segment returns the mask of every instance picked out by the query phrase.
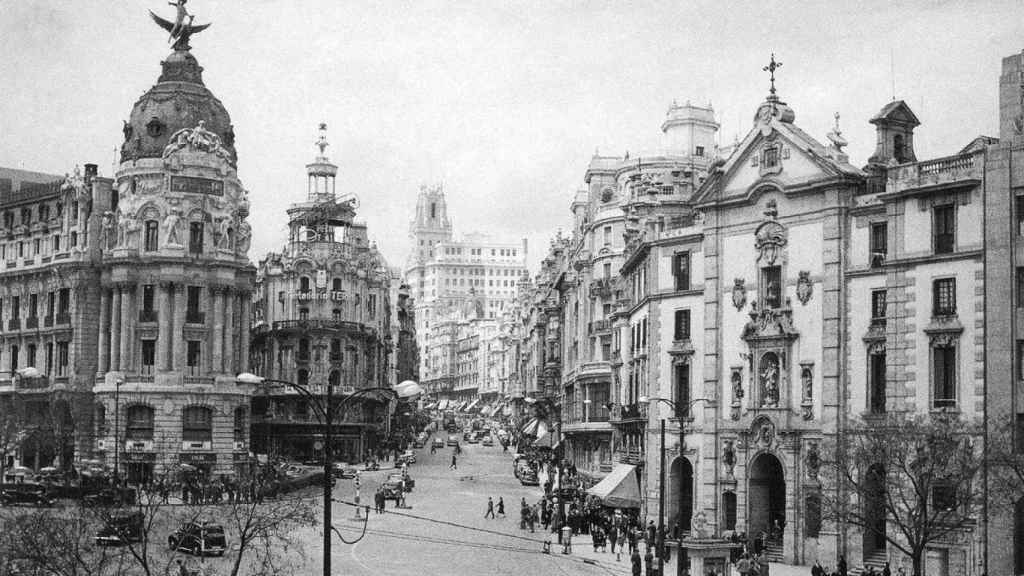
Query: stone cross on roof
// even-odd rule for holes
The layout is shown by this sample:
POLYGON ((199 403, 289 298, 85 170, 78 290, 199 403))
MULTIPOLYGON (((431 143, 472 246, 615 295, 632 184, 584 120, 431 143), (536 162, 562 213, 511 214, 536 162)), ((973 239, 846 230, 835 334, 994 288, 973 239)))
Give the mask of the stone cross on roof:
POLYGON ((775 71, 782 66, 782 62, 777 62, 774 57, 774 52, 771 55, 770 63, 762 69, 764 71, 768 71, 770 74, 770 94, 774 97, 776 93, 775 82, 775 71))

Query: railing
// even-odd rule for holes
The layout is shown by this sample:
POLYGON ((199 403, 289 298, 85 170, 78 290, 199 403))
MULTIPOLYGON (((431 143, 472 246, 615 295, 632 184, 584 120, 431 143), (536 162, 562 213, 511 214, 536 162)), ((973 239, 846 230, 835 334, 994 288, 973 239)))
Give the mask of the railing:
POLYGON ((21 326, 20 318, 11 318, 8 323, 8 330, 19 330, 21 326))
POLYGON ((184 375, 183 378, 183 383, 186 385, 213 385, 215 382, 215 378, 211 377, 184 375))
POLYGON ((54 323, 54 317, 53 315, 49 315, 44 317, 44 327, 52 327, 54 323))
POLYGON ((353 332, 368 331, 373 330, 360 323, 343 320, 314 319, 298 320, 276 321, 273 324, 273 330, 306 330, 315 329, 338 330, 345 330, 353 332))
POLYGON ((186 313, 186 323, 199 324, 205 324, 205 313, 201 312, 192 311, 186 313))
POLYGON ((966 170, 974 167, 974 159, 973 155, 959 155, 919 163, 917 167, 919 175, 929 175, 966 170))
POLYGON ((644 457, 643 451, 637 448, 631 449, 620 449, 615 451, 616 460, 620 463, 625 464, 638 465, 643 463, 644 457))
POLYGON ((609 331, 611 328, 611 322, 606 319, 594 321, 589 324, 589 332, 592 334, 600 333, 609 331))
POLYGON ((39 320, 38 316, 31 316, 26 319, 26 328, 29 329, 38 328, 39 324, 39 320))
POLYGON ((70 324, 71 321, 71 317, 70 313, 58 313, 56 316, 56 324, 70 324))
POLYGON ((645 404, 639 404, 619 405, 617 404, 613 406, 611 413, 611 421, 616 422, 621 422, 642 421, 647 420, 647 412, 648 406, 645 404))

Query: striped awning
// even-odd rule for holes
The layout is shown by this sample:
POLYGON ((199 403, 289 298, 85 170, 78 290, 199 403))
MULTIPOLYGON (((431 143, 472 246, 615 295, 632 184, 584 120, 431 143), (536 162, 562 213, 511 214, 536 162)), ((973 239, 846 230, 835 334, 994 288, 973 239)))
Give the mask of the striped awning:
POLYGON ((446 399, 441 399, 438 403, 437 407, 439 410, 443 410, 447 408, 449 403, 450 402, 446 399))
POLYGON ((480 402, 479 398, 474 400, 467 405, 464 410, 468 412, 468 411, 472 411, 478 404, 480 402))

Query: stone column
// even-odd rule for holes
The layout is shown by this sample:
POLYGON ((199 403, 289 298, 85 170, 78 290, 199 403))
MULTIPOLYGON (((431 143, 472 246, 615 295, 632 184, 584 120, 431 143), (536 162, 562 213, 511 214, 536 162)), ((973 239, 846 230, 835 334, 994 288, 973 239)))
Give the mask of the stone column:
POLYGON ((113 300, 111 308, 111 315, 109 341, 110 355, 109 368, 112 372, 120 369, 121 346, 121 331, 122 297, 121 286, 118 285, 113 288, 113 300))
POLYGON ((168 282, 160 282, 157 289, 158 307, 158 335, 156 357, 156 371, 165 371, 169 369, 170 360, 172 352, 172 327, 173 323, 171 305, 173 285, 168 282))
POLYGON ((187 299, 187 286, 182 283, 175 283, 169 290, 169 295, 173 289, 173 319, 172 332, 169 343, 172 351, 172 370, 184 373, 186 366, 186 360, 187 346, 184 337, 184 328, 186 319, 187 299))
POLYGON ((212 324, 213 328, 211 332, 212 340, 212 373, 218 373, 222 372, 224 366, 223 355, 223 348, 224 340, 223 336, 225 327, 224 322, 224 287, 220 286, 215 286, 211 288, 213 293, 213 310, 212 319, 208 319, 208 325, 212 324))
POLYGON ((133 326, 132 318, 134 299, 135 285, 125 284, 122 287, 121 305, 122 307, 120 318, 120 341, 119 370, 123 372, 130 370, 132 367, 132 324, 133 326))
POLYGON ((250 328, 249 323, 251 312, 251 294, 247 292, 242 292, 240 299, 240 312, 238 321, 240 342, 239 351, 238 372, 250 372, 249 362, 250 352, 250 328))
POLYGON ((235 349, 236 315, 235 310, 238 297, 238 292, 233 288, 227 288, 225 291, 224 302, 224 335, 223 366, 222 371, 232 375, 236 374, 235 369, 235 349))
POLYGON ((97 371, 103 373, 107 372, 110 367, 110 317, 109 317, 111 301, 111 297, 109 289, 105 287, 101 287, 101 299, 99 317, 99 345, 97 371))

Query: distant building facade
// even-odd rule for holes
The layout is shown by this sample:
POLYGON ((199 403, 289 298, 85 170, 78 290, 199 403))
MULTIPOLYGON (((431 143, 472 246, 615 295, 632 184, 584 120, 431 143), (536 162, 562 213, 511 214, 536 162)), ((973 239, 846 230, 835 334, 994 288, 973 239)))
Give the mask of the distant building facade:
MULTIPOLYGON (((326 126, 321 124, 320 153, 307 167, 308 185, 305 201, 295 203, 288 209, 289 239, 282 252, 270 253, 259 263, 252 352, 254 372, 267 378, 296 384, 316 397, 325 393, 327 385, 334 387, 337 401, 359 389, 390 386, 389 364, 392 351, 390 288, 391 275, 381 254, 368 240, 366 225, 355 220, 355 199, 336 196, 337 167, 325 156, 326 126)), ((253 440, 256 453, 311 459, 323 455, 322 424, 310 401, 292 387, 271 383, 255 393, 253 400, 253 440)), ((349 407, 334 428, 336 458, 354 462, 376 447, 386 432, 386 402, 367 399, 349 407)))

